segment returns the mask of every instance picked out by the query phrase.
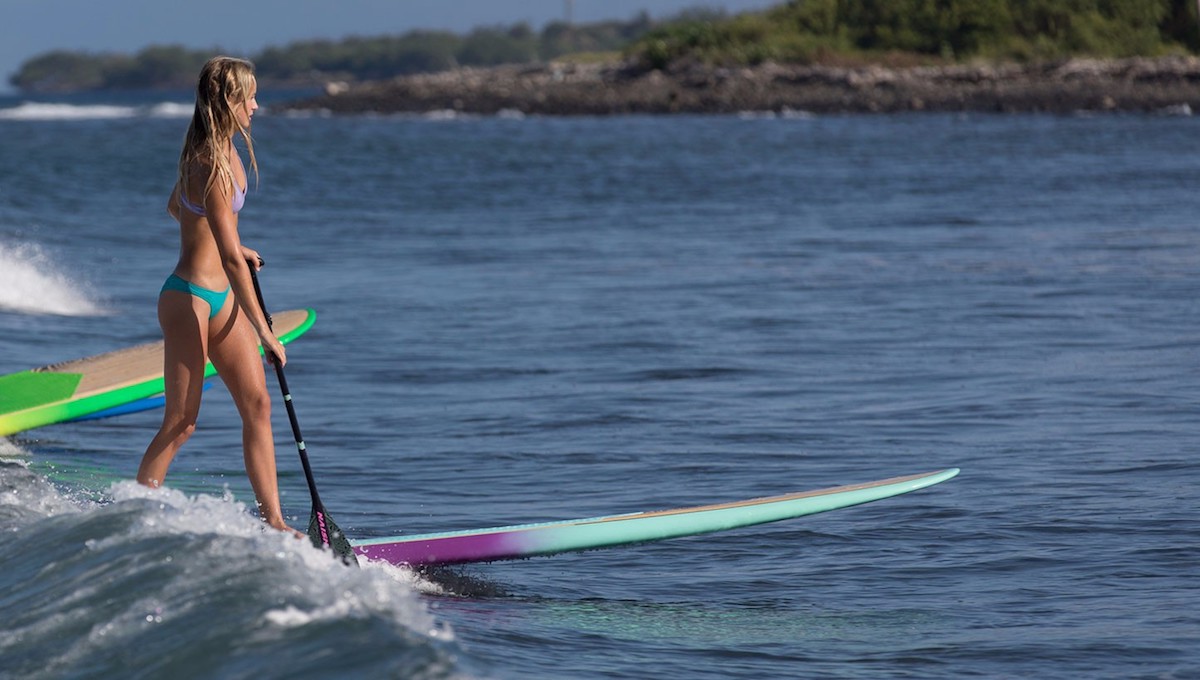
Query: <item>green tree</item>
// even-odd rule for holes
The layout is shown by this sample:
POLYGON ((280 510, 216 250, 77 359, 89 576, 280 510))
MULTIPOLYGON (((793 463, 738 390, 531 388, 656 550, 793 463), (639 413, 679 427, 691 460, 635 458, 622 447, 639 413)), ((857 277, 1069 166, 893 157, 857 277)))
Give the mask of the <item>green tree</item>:
POLYGON ((529 27, 523 23, 506 30, 495 28, 476 29, 466 36, 457 54, 458 61, 462 64, 483 66, 534 61, 537 57, 537 44, 529 27))
POLYGON ((91 89, 101 87, 105 84, 105 65, 102 57, 82 52, 52 51, 27 61, 10 79, 11 84, 23 90, 48 91, 57 91, 77 89, 91 89))
MULTIPOLYGON (((644 11, 631 20, 575 25, 552 21, 539 34, 527 24, 477 29, 464 36, 446 32, 414 31, 402 35, 304 41, 266 49, 254 57, 261 79, 308 81, 332 78, 381 79, 410 73, 442 70, 461 64, 482 66, 552 59, 571 53, 622 51, 648 68, 662 68, 681 60, 751 65, 768 59, 806 63, 829 57, 869 60, 888 53, 916 55, 922 59, 957 60, 979 57, 1026 60, 1081 55, 1108 57, 1158 54, 1180 50, 1200 51, 1196 0, 788 0, 764 11, 732 15, 703 8, 684 11, 666 21, 656 22, 644 11)), ((10 82, 24 90, 73 90, 112 87, 162 87, 190 83, 201 63, 212 53, 156 45, 133 55, 57 51, 39 55, 23 64, 10 82)))
POLYGON ((186 87, 192 83, 200 69, 210 56, 209 52, 192 51, 178 46, 152 46, 144 49, 129 59, 114 59, 109 62, 105 70, 105 86, 119 88, 148 87, 152 88, 182 86, 186 87))
POLYGON ((1162 34, 1166 40, 1192 51, 1200 51, 1200 23, 1197 16, 1197 3, 1192 0, 1170 0, 1169 8, 1160 25, 1162 34))

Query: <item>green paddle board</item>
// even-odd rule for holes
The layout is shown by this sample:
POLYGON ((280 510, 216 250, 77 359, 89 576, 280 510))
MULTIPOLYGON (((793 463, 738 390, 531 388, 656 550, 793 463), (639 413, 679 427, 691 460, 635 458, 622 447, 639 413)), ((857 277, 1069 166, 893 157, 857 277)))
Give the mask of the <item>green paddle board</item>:
MULTIPOLYGON (((164 391, 163 362, 163 344, 161 340, 116 351, 11 374, 0 377, 0 437, 46 425, 79 419, 105 412, 129 412, 157 404, 153 399, 164 391)), ((274 331, 283 343, 287 343, 306 332, 315 323, 316 313, 311 309, 283 311, 274 315, 274 331)), ((215 376, 216 370, 210 362, 206 365, 205 377, 215 376)))

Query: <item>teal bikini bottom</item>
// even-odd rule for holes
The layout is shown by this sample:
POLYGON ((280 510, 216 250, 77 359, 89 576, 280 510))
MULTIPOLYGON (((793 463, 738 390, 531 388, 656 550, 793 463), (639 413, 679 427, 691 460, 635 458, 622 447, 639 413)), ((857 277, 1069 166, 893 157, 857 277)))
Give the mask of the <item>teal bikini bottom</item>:
POLYGON ((161 290, 165 291, 170 290, 188 293, 199 298, 207 303, 210 308, 209 320, 214 318, 222 309, 230 291, 229 286, 223 291, 216 291, 197 286, 172 273, 166 280, 161 290))

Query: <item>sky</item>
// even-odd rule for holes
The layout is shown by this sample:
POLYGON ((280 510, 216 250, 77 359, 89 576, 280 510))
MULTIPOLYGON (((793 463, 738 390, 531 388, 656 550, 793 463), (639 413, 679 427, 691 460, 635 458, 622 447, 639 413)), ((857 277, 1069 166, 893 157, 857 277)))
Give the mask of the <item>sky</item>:
POLYGON ((563 20, 570 5, 574 22, 581 23, 612 19, 629 19, 644 9, 654 17, 668 16, 684 9, 701 6, 736 13, 780 4, 782 0, 212 0, 184 2, 176 0, 0 0, 0 91, 12 92, 8 79, 27 59, 54 49, 133 53, 149 45, 181 45, 193 48, 219 48, 231 53, 250 55, 268 46, 282 46, 296 40, 398 34, 417 29, 441 29, 464 33, 477 26, 509 25, 526 21, 537 30, 550 21, 563 20))

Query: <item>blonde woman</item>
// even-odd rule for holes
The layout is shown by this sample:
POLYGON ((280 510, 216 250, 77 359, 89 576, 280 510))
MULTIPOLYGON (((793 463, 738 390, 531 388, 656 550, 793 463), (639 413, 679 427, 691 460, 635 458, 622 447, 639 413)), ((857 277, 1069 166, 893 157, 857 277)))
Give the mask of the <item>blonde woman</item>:
POLYGON ((258 343, 283 364, 286 360, 286 351, 271 331, 253 289, 248 260, 261 267, 259 253, 241 244, 237 218, 245 199, 249 177, 232 140, 237 133, 245 140, 252 170, 258 172, 249 130, 257 106, 257 87, 251 62, 227 57, 215 57, 204 66, 199 77, 195 109, 180 156, 177 181, 167 204, 169 214, 179 222, 181 239, 180 257, 158 298, 158 316, 165 340, 165 411, 162 425, 143 456, 136 480, 152 488, 162 484, 173 457, 194 430, 200 406, 206 357, 212 360, 231 395, 242 420, 244 461, 262 519, 273 528, 287 531, 279 501, 269 399, 258 343))

